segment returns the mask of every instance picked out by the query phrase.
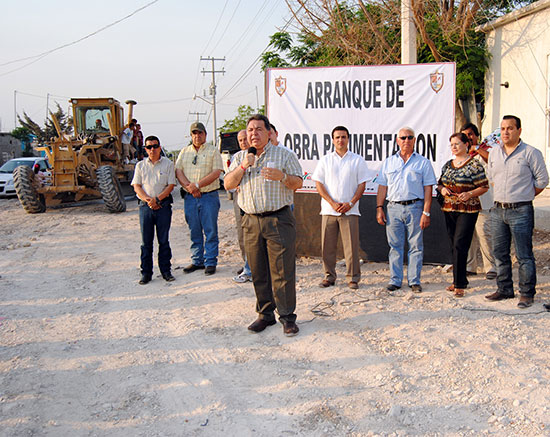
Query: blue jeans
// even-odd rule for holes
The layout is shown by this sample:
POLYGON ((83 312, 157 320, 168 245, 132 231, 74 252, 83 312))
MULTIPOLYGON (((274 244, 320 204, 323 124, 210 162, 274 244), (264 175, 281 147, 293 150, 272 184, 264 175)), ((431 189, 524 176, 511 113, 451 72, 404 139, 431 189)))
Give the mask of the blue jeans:
POLYGON ((497 285, 499 293, 510 296, 514 294, 512 274, 512 264, 510 254, 511 240, 513 240, 517 259, 519 266, 519 290, 521 295, 531 297, 535 296, 536 276, 535 261, 532 248, 532 239, 534 224, 534 210, 532 205, 526 205, 516 208, 504 209, 496 206, 491 209, 491 222, 493 237, 493 252, 497 274, 497 285))
POLYGON ((216 266, 217 262, 219 241, 218 236, 218 228, 217 223, 220 206, 218 191, 212 191, 207 193, 202 193, 200 198, 196 198, 189 194, 185 196, 184 204, 185 218, 190 229, 191 247, 191 257, 193 265, 204 266, 216 266))
POLYGON ((245 256, 246 262, 245 260, 245 265, 243 266, 243 270, 242 274, 247 276, 251 276, 252 275, 250 267, 248 262, 248 258, 247 260, 245 256))
POLYGON ((141 253, 141 273, 145 276, 152 276, 153 272, 153 242, 156 228, 157 239, 159 247, 158 254, 158 265, 162 274, 170 273, 171 269, 171 259, 172 255, 169 243, 169 232, 171 223, 172 209, 170 204, 166 204, 160 209, 155 211, 149 208, 147 204, 142 204, 139 208, 140 225, 142 238, 141 253))
POLYGON ((397 286, 401 286, 403 278, 404 246, 406 239, 409 247, 408 256, 408 267, 407 271, 408 285, 420 285, 420 279, 423 260, 423 232, 420 226, 423 208, 423 201, 418 201, 409 205, 403 205, 389 202, 387 208, 387 216, 386 231, 388 243, 390 247, 389 255, 390 277, 389 283, 397 286))

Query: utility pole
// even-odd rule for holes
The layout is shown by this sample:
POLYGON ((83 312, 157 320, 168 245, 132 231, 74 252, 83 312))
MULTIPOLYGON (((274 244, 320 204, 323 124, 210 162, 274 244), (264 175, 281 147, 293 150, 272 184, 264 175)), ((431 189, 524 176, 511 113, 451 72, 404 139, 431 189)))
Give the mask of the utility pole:
POLYGON ((206 73, 212 73, 212 80, 210 88, 210 95, 212 96, 213 116, 213 145, 217 144, 216 143, 217 137, 216 112, 216 91, 215 74, 220 73, 225 74, 225 71, 222 67, 222 70, 215 70, 215 61, 225 61, 225 56, 224 58, 204 57, 201 56, 200 61, 211 61, 211 70, 202 70, 203 75, 206 73))
POLYGON ((46 112, 46 121, 48 120, 49 112, 49 93, 47 93, 47 97, 46 112))
POLYGON ((417 64, 416 43, 416 29, 414 21, 412 6, 412 0, 402 0, 401 5, 401 64, 417 64))
POLYGON ((198 123, 199 119, 200 114, 201 115, 205 115, 208 113, 204 112, 195 112, 189 111, 189 114, 192 115, 196 115, 196 120, 198 123))
POLYGON ((16 96, 17 92, 18 91, 14 90, 14 130, 17 126, 17 109, 16 96))

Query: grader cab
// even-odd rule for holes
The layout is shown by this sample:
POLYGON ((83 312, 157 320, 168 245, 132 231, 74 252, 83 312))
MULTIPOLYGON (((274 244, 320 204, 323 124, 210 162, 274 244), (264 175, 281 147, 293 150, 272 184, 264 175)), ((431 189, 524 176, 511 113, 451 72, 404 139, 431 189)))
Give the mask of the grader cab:
MULTIPOLYGON (((47 206, 53 206, 65 201, 77 201, 87 198, 102 198, 109 212, 122 212, 127 210, 121 183, 130 181, 135 166, 126 158, 121 139, 125 125, 122 105, 113 98, 72 98, 74 135, 70 137, 61 131, 58 121, 52 113, 52 120, 59 135, 44 146, 35 148, 39 151, 44 151, 51 166, 51 184, 41 185, 31 169, 25 166, 17 167, 14 172, 14 184, 19 200, 26 212, 31 213, 45 212, 47 206)), ((128 99, 128 125, 132 117, 135 101, 128 99)))

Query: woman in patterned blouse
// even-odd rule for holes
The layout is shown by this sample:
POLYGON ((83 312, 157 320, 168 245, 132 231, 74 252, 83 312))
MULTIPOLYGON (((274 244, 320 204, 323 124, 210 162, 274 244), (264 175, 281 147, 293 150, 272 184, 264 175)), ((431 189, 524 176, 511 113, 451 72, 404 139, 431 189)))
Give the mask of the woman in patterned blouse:
POLYGON ((443 166, 437 189, 445 197, 441 208, 444 213, 447 231, 451 241, 453 265, 453 284, 446 289, 452 291, 456 297, 464 297, 464 290, 468 284, 466 273, 467 257, 479 211, 481 210, 480 196, 488 190, 488 182, 483 167, 479 161, 468 155, 469 140, 464 133, 454 133, 450 138, 450 147, 455 158, 449 161, 443 166))

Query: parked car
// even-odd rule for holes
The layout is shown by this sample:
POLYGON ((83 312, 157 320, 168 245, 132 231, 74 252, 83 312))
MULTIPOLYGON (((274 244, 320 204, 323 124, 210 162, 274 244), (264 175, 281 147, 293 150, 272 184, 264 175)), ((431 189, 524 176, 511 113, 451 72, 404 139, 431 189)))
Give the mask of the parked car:
POLYGON ((48 161, 45 157, 28 157, 24 158, 15 158, 8 161, 0 167, 0 197, 15 196, 16 194, 13 178, 13 171, 19 166, 24 165, 33 168, 36 163, 40 166, 40 170, 50 176, 48 161))

